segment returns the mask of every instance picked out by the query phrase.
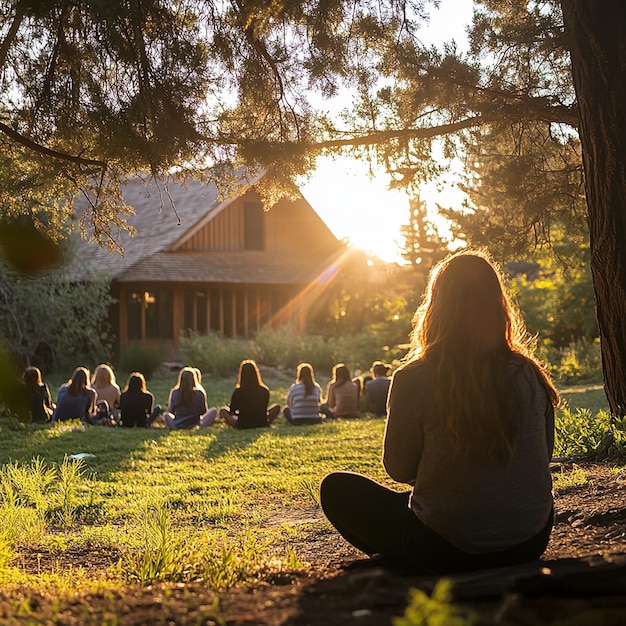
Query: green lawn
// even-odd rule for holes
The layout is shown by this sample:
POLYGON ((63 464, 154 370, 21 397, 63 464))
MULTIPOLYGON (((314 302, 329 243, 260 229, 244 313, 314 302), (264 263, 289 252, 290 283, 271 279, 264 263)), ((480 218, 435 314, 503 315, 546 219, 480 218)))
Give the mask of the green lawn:
POLYGON ((589 409, 594 414, 601 410, 608 411, 608 403, 602 385, 581 385, 561 389, 562 404, 574 412, 578 409, 589 409))
MULTIPOLYGON (((284 523, 294 515, 316 509, 318 483, 327 472, 340 469, 361 472, 392 486, 380 463, 384 419, 338 420, 316 426, 292 427, 281 418, 275 427, 239 432, 219 423, 206 430, 171 432, 164 428, 134 429, 83 427, 77 423, 22 427, 9 420, 0 420, 0 459, 0 583, 17 582, 71 587, 105 579, 111 584, 157 580, 185 581, 201 578, 217 588, 248 577, 262 568, 302 566, 293 536, 307 532, 326 532, 330 527, 319 514, 308 525, 295 526, 284 523), (120 563, 99 571, 59 571, 25 575, 19 565, 21 553, 58 554, 77 549, 109 550, 120 563), (93 455, 83 461, 67 461, 65 457, 78 454, 93 455)), ((570 389, 563 394, 572 408, 605 406, 597 389, 570 389)), ((229 400, 235 380, 204 379, 210 404, 219 406, 229 400)), ((165 404, 176 374, 150 380, 149 387, 159 403, 165 404)), ((265 376, 274 402, 283 403, 291 378, 265 376)), ((58 381, 48 381, 54 394, 58 381)))

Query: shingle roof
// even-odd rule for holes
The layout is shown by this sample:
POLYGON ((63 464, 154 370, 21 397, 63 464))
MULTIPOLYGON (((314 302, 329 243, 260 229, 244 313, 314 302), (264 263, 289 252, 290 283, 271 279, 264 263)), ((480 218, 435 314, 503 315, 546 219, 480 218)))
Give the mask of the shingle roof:
POLYGON ((292 259, 286 264, 284 255, 268 255, 268 253, 247 251, 235 253, 231 252, 163 252, 152 255, 135 264, 126 271, 117 276, 117 280, 121 282, 168 281, 189 282, 242 283, 265 284, 308 284, 323 271, 323 267, 311 267, 310 263, 294 263, 292 259))
POLYGON ((82 265, 116 278, 134 265, 151 256, 167 249, 190 230, 209 213, 218 213, 235 199, 231 198, 220 203, 216 184, 204 184, 193 179, 186 183, 170 182, 166 189, 152 181, 147 184, 138 179, 129 179, 122 189, 124 199, 129 206, 133 207, 135 213, 126 217, 126 222, 135 229, 136 233, 132 237, 125 231, 120 230, 113 235, 124 251, 123 255, 117 251, 111 252, 93 242, 80 241, 79 253, 82 265))
MULTIPOLYGON (((156 281, 277 284, 304 284, 314 279, 322 269, 287 257, 262 252, 190 252, 176 251, 175 244, 189 233, 228 206, 235 198, 220 202, 216 186, 192 180, 185 184, 170 182, 166 193, 153 182, 147 185, 139 180, 132 179, 122 188, 125 202, 136 212, 125 219, 137 231, 133 237, 121 229, 115 238, 124 251, 123 255, 117 251, 111 252, 93 242, 80 241, 79 254, 83 271, 93 270, 107 274, 110 278, 122 282, 156 281)), ((78 280, 85 277, 80 272, 71 277, 78 280)))

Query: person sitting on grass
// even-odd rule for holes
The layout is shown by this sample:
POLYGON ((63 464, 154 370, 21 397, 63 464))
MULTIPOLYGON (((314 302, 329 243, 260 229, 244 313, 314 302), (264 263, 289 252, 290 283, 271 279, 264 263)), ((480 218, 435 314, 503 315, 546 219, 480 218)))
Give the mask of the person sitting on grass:
POLYGON ((315 424, 321 422, 323 418, 320 412, 321 389, 319 385, 315 380, 313 368, 309 363, 301 363, 297 366, 296 375, 296 381, 291 386, 288 392, 287 401, 287 405, 283 412, 287 421, 293 425, 315 424))
POLYGON ((54 422, 72 419, 79 419, 82 421, 86 421, 88 417, 95 413, 96 393, 89 385, 89 370, 84 367, 77 367, 74 371, 69 381, 61 386, 58 393, 56 407, 52 415, 51 421, 54 422))
POLYGON ((388 393, 391 381, 388 376, 391 367, 380 361, 375 361, 371 367, 372 376, 364 382, 363 394, 365 398, 365 410, 368 412, 380 417, 386 415, 387 410, 386 406, 388 393))
POLYGON ((320 502, 327 517, 344 538, 368 555, 379 555, 385 561, 439 574, 513 565, 538 559, 548 544, 553 522, 553 503, 550 464, 554 441, 554 409, 559 395, 545 370, 531 353, 523 321, 503 283, 503 279, 486 253, 466 251, 449 256, 432 269, 425 297, 416 314, 409 361, 394 374, 389 395, 389 411, 383 445, 383 464, 391 479, 413 486, 411 491, 395 491, 358 474, 344 472, 330 473, 321 483, 320 502))
POLYGON ((33 423, 42 423, 49 422, 55 407, 52 401, 48 386, 42 380, 41 372, 37 367, 29 366, 23 371, 23 377, 31 419, 33 423))
POLYGON ((230 426, 240 429, 266 427, 270 424, 279 416, 281 407, 276 404, 268 409, 269 399, 269 389, 262 381, 260 373, 256 363, 252 360, 245 360, 240 363, 237 385, 231 397, 230 406, 220 409, 220 415, 230 426))
POLYGON ((198 381, 196 373, 192 367, 185 367, 180 370, 176 386, 170 392, 167 411, 163 415, 167 427, 171 429, 190 429, 197 426, 201 428, 209 426, 214 422, 217 415, 217 409, 213 407, 207 409, 207 399, 203 388, 198 381))
POLYGON ((118 409, 120 400, 120 389, 117 384, 115 375, 113 370, 109 365, 102 363, 95 368, 91 383, 91 387, 96 392, 98 400, 106 400, 110 412, 114 412, 118 409))
POLYGON ((321 407, 321 412, 329 418, 335 418, 340 417, 351 418, 358 417, 359 400, 360 392, 360 385, 358 381, 352 380, 349 368, 344 363, 339 363, 334 366, 332 371, 333 379, 328 383, 326 401, 321 407))
POLYGON ((148 427, 162 408, 158 404, 153 412, 154 395, 147 390, 145 378, 141 372, 132 372, 129 377, 120 398, 120 408, 121 426, 128 428, 138 427, 143 428, 148 427))

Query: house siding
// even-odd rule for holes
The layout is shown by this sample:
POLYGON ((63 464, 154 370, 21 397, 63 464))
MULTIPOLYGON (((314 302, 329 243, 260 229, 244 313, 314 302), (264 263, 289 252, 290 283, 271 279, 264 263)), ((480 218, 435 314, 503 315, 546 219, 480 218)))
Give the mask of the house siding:
MULTIPOLYGON (((280 253, 291 257, 294 261, 305 260, 313 263, 322 261, 333 249, 337 250, 337 241, 323 222, 304 200, 289 201, 281 200, 270 211, 265 211, 263 216, 265 239, 264 251, 270 254, 280 253)), ((202 251, 244 252, 244 202, 262 202, 257 192, 249 192, 232 202, 201 229, 175 249, 188 252, 202 251)))

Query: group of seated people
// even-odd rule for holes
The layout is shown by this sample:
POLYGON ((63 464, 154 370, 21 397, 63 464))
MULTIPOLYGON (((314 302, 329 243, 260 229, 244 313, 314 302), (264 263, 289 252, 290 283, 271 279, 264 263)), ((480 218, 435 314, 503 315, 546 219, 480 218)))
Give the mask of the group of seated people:
POLYGON ((123 391, 118 385, 112 368, 106 364, 101 364, 96 367, 92 378, 87 367, 77 367, 68 381, 61 386, 55 404, 52 400, 48 386, 43 382, 40 370, 36 367, 32 366, 26 368, 23 375, 32 422, 54 422, 78 419, 87 424, 132 427, 146 427, 160 411, 160 406, 154 406, 154 396, 147 390, 144 375, 139 372, 131 372, 123 391))
POLYGON ((325 401, 322 403, 322 389, 315 380, 313 368, 309 363, 301 363, 297 368, 295 381, 288 391, 287 404, 283 412, 288 422, 295 425, 318 423, 325 419, 342 417, 347 418, 357 417, 360 413, 361 393, 365 399, 365 411, 381 417, 386 414, 386 404, 390 381, 388 375, 391 367, 379 361, 375 361, 372 366, 371 374, 362 378, 352 378, 348 367, 342 363, 335 365, 332 374, 332 380, 328 383, 325 401))
MULTIPOLYGON (((269 389, 263 382, 257 364, 252 360, 245 360, 240 363, 238 378, 228 407, 208 407, 207 395, 202 383, 200 369, 187 366, 180 369, 176 385, 171 389, 166 410, 154 404, 154 395, 147 390, 144 376, 139 372, 131 373, 123 390, 118 386, 113 368, 106 364, 98 364, 91 378, 88 369, 82 366, 75 369, 71 377, 59 390, 56 403, 53 403, 48 386, 43 383, 40 370, 35 367, 27 367, 23 375, 33 422, 53 422, 79 419, 87 424, 132 427, 148 427, 162 412, 164 424, 171 429, 186 429, 210 426, 219 418, 232 427, 242 429, 268 426, 280 416, 281 406, 277 404, 269 406, 269 389)), ((370 373, 362 379, 352 378, 348 367, 342 363, 335 365, 326 392, 326 398, 322 402, 322 389, 315 379, 313 368, 309 363, 301 363, 297 368, 295 381, 289 389, 283 413, 287 421, 294 425, 319 423, 326 419, 342 417, 349 418, 359 416, 362 394, 364 398, 364 411, 379 416, 385 415, 387 394, 390 383, 389 375, 390 366, 375 360, 370 373)))
MULTIPOLYGON (((278 404, 269 405, 270 395, 268 387, 264 384, 257 364, 252 360, 245 360, 240 363, 238 379, 228 407, 208 407, 206 393, 200 382, 200 373, 197 368, 185 367, 180 370, 177 384, 170 392, 167 410, 163 415, 166 425, 173 429, 211 426, 218 418, 234 428, 245 429, 270 426, 280 415, 282 407, 278 404)), ((322 389, 315 380, 313 368, 309 363, 301 363, 297 368, 295 381, 290 387, 283 413, 287 421, 294 425, 319 423, 328 418, 358 417, 362 385, 360 379, 352 379, 347 365, 337 364, 333 369, 333 378, 328 385, 325 402, 322 402, 322 389)), ((381 416, 386 414, 386 400, 390 382, 388 376, 390 367, 377 360, 372 367, 372 375, 367 377, 363 386, 366 411, 381 416)))

